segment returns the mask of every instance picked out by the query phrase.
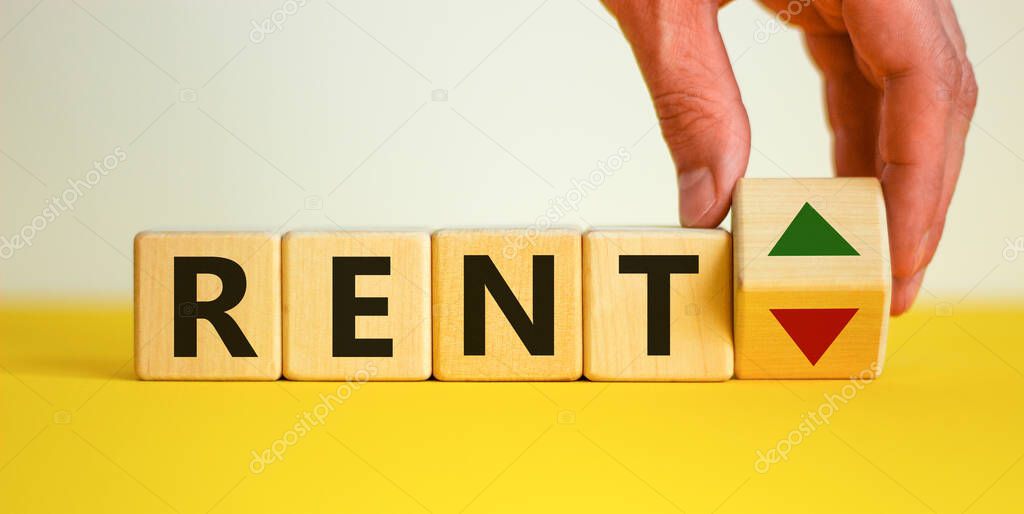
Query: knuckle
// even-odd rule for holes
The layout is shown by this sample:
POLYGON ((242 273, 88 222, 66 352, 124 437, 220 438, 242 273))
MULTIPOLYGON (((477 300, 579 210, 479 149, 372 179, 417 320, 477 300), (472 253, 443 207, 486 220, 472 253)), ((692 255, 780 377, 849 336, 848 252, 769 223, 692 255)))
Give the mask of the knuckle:
POLYGON ((728 123, 729 101, 714 93, 702 88, 689 88, 682 91, 675 91, 654 96, 653 101, 666 141, 670 147, 684 148, 700 142, 708 135, 722 128, 728 123))
POLYGON ((959 96, 963 74, 963 61, 956 49, 948 40, 937 44, 933 57, 932 67, 933 78, 939 89, 938 93, 940 100, 948 102, 953 100, 959 96))
POLYGON ((973 116, 977 105, 979 90, 973 68, 970 63, 965 61, 963 65, 963 75, 960 86, 960 93, 958 97, 958 107, 962 113, 969 118, 973 116))

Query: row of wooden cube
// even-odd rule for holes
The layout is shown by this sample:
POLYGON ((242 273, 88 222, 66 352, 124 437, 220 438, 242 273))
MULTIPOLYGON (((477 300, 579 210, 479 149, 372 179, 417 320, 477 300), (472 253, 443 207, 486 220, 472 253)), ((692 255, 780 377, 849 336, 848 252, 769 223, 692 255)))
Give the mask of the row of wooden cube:
POLYGON ((731 235, 727 231, 673 228, 592 230, 470 229, 429 232, 367 231, 291 232, 282 237, 267 233, 143 232, 135 238, 136 371, 140 378, 163 380, 271 380, 283 377, 293 380, 407 380, 558 381, 586 378, 602 381, 719 381, 738 378, 836 378, 878 374, 884 342, 889 280, 880 254, 766 256, 766 247, 776 247, 795 211, 798 220, 813 202, 850 236, 884 245, 884 223, 879 220, 877 184, 854 179, 853 185, 824 179, 798 190, 792 182, 742 181, 736 196, 734 213, 735 259, 731 235), (818 318, 848 316, 827 342, 806 328, 833 330, 818 318), (782 319, 781 313, 813 316, 802 326, 782 319))
POLYGON ((576 380, 584 373, 593 380, 725 380, 733 375, 731 307, 731 237, 725 230, 599 230, 586 233, 567 229, 536 231, 524 230, 444 230, 437 232, 291 232, 282 237, 264 233, 140 233, 136 239, 137 370, 140 377, 152 379, 276 379, 282 374, 292 380, 348 380, 363 376, 378 380, 423 380, 433 375, 442 380, 576 380), (648 355, 646 298, 650 291, 644 270, 621 272, 620 255, 693 256, 692 276, 663 280, 673 308, 659 318, 673 344, 671 355, 648 355), (215 322, 228 323, 226 314, 213 321, 200 316, 216 315, 225 308, 239 330, 217 330, 215 322), (205 302, 224 297, 227 292, 233 302, 210 310, 205 302), (231 276, 215 263, 236 262, 240 271, 231 276), (175 336, 195 342, 182 354, 184 344, 175 336), (196 327, 193 332, 174 334, 183 327, 196 327), (244 292, 239 296, 239 279, 244 276, 244 292), (197 285, 186 291, 185 281, 197 285))

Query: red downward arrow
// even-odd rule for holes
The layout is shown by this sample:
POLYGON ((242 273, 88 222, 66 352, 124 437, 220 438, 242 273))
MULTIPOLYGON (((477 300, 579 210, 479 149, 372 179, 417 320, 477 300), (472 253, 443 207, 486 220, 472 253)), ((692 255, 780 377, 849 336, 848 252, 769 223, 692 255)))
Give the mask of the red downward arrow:
POLYGON ((857 308, 840 308, 836 309, 770 309, 773 315, 810 362, 814 366, 846 326, 858 310, 857 308))

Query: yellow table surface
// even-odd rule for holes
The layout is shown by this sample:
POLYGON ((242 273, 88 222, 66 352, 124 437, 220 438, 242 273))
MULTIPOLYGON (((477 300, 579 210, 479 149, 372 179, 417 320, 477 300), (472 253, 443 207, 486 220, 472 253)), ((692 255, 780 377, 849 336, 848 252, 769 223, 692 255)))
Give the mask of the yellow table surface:
POLYGON ((619 510, 630 512, 928 512, 1021 512, 1024 472, 1024 308, 951 302, 921 306, 892 323, 883 377, 856 390, 849 381, 736 381, 704 384, 602 383, 299 383, 140 382, 134 378, 129 304, 4 304, 0 314, 0 512, 315 512, 443 512, 619 510), (338 391, 345 401, 324 400, 338 391), (254 462, 254 455, 280 455, 254 462))

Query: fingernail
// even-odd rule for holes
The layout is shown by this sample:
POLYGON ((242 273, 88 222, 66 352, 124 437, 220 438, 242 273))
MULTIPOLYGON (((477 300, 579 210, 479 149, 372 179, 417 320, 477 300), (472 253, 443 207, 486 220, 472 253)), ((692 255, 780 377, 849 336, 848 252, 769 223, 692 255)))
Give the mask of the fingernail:
POLYGON ((679 201, 680 220, 684 226, 693 226, 699 222, 715 203, 716 189, 713 176, 709 168, 700 168, 695 170, 683 172, 678 175, 679 201))
POLYGON ((933 242, 933 232, 930 227, 924 234, 921 239, 916 250, 915 259, 915 269, 923 269, 927 263, 925 262, 931 249, 933 242))
POLYGON ((922 269, 912 276, 908 278, 896 278, 893 282, 893 295, 891 309, 891 314, 896 315, 902 314, 911 308, 917 296, 923 281, 925 270, 922 269))

